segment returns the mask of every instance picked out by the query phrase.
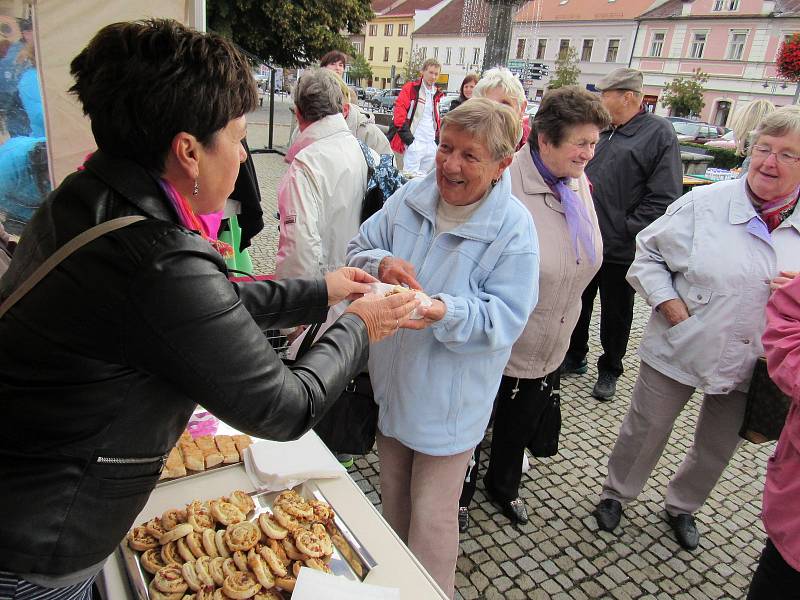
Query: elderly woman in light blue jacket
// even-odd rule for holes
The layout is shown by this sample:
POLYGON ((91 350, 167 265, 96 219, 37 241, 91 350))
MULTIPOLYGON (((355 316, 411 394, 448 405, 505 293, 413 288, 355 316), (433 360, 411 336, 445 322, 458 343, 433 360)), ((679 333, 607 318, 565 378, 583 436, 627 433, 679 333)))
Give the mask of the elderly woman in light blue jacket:
POLYGON ((619 523, 623 506, 636 498, 660 458, 675 421, 696 388, 705 392, 692 445, 666 490, 666 515, 679 544, 690 551, 698 546, 700 536, 693 516, 706 500, 740 442, 738 432, 744 417, 747 392, 757 358, 764 352, 760 339, 765 327, 765 309, 771 289, 783 284, 800 269, 800 106, 787 106, 773 112, 757 126, 750 149, 751 165, 746 177, 695 189, 671 204, 666 213, 637 235, 637 253, 626 279, 654 309, 639 348, 641 363, 630 406, 609 461, 607 478, 594 514, 601 529, 611 532, 619 523))
POLYGON ((348 248, 348 261, 387 282, 424 290, 434 299, 417 331, 400 332, 394 341, 372 345, 368 365, 379 413, 380 482, 384 516, 449 597, 453 597, 458 541, 457 509, 464 473, 474 447, 482 440, 505 364, 536 303, 538 292, 538 243, 530 213, 512 194, 507 172, 519 135, 519 119, 509 108, 484 99, 474 99, 451 112, 443 119, 435 172, 406 185, 387 201, 385 207, 365 223, 348 248))

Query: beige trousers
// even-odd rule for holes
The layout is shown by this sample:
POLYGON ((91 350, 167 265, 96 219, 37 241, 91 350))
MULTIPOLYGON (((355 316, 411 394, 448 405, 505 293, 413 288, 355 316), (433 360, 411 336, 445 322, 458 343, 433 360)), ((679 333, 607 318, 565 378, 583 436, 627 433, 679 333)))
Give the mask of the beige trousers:
MULTIPOLYGON (((659 372, 642 362, 629 407, 608 463, 608 474, 600 498, 616 499, 624 505, 637 497, 661 456, 671 433, 675 421, 695 390, 692 386, 682 384, 659 372)), ((743 421, 747 394, 737 391, 722 395, 704 395, 691 447, 666 489, 665 508, 669 514, 694 513, 702 506, 741 442, 738 432, 743 421)))
POLYGON ((458 516, 458 502, 462 488, 464 474, 473 450, 450 456, 431 456, 411 450, 396 439, 384 436, 379 432, 377 436, 377 447, 380 460, 380 488, 384 517, 450 599, 453 598, 456 562, 459 548, 458 516))

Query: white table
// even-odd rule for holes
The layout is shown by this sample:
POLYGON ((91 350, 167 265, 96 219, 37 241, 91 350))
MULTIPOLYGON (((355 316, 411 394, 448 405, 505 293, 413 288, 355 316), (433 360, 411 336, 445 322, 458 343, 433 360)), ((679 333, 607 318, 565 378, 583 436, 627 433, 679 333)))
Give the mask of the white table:
MULTIPOLYGON (((447 599, 442 591, 350 477, 346 475, 335 479, 313 480, 350 530, 369 552, 377 564, 367 575, 365 582, 375 585, 399 588, 403 600, 447 599)), ((157 487, 135 522, 140 523, 161 514, 167 509, 183 505, 194 499, 207 499, 224 495, 236 489, 252 491, 253 487, 242 465, 230 468, 210 471, 199 477, 176 481, 157 487)), ((120 554, 116 552, 107 562, 98 579, 98 584, 108 600, 135 600, 120 554)), ((227 433, 226 428, 221 427, 219 433, 227 433)), ((321 451, 327 452, 323 445, 321 451)))

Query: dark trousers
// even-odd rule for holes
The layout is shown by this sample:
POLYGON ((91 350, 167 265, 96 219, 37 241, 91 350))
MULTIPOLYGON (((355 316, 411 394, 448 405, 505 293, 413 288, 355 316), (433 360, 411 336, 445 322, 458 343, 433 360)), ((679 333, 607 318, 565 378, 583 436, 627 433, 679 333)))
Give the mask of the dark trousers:
POLYGON ((800 599, 800 573, 787 564, 770 539, 768 539, 759 561, 758 565, 752 580, 748 595, 746 600, 795 600, 800 599))
POLYGON ((629 265, 609 264, 604 262, 598 272, 586 288, 582 296, 582 311, 571 337, 568 353, 571 358, 577 361, 584 359, 589 351, 589 329, 595 298, 599 288, 601 309, 600 328, 600 336, 603 353, 598 360, 597 366, 599 371, 609 372, 618 378, 623 372, 622 360, 626 352, 633 316, 634 290, 627 282, 625 278, 629 265))

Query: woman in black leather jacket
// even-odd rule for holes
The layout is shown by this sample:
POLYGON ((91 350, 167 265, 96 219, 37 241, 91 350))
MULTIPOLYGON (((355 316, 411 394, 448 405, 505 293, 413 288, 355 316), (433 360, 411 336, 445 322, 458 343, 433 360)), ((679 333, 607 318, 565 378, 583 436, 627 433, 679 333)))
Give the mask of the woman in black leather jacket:
POLYGON ((404 323, 416 304, 411 293, 377 299, 359 298, 291 370, 282 364, 261 331, 325 320, 328 306, 366 290, 371 277, 358 269, 341 269, 320 279, 236 284, 228 281, 223 255, 228 250, 212 236, 198 216, 220 210, 232 191, 244 153, 245 115, 257 105, 257 93, 247 60, 224 38, 190 30, 173 21, 153 20, 105 26, 71 64, 75 93, 90 118, 98 149, 81 170, 67 177, 34 215, 0 284, 0 301, 5 300, 43 261, 66 242, 98 223, 126 215, 142 215, 146 219, 102 236, 67 258, 0 319, 0 395, 5 431, 0 438, 0 514, 0 588, 43 594, 49 589, 48 598, 89 598, 91 581, 132 524, 158 480, 163 461, 198 402, 239 431, 280 441, 297 438, 313 426, 366 361, 369 342, 388 336, 402 326, 421 328, 422 322, 404 323))

